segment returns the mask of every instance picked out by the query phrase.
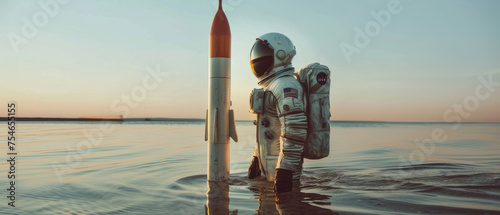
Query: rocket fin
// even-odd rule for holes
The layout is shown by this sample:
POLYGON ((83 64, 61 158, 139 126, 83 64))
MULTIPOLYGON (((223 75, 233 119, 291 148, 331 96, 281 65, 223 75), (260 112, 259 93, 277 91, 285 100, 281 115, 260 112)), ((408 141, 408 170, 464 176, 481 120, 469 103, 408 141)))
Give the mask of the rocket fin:
POLYGON ((231 108, 229 111, 229 133, 231 138, 236 142, 238 142, 238 137, 235 124, 234 112, 231 108))

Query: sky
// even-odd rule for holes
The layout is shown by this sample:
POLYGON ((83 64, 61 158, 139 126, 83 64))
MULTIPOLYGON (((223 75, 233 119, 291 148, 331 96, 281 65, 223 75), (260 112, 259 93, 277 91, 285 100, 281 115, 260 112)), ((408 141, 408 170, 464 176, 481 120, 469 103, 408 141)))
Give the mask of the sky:
MULTIPOLYGON (((223 2, 232 32, 232 62, 231 97, 237 120, 250 120, 256 117, 248 112, 249 92, 258 85, 249 65, 249 53, 255 38, 269 32, 279 32, 288 36, 295 44, 297 51, 293 64, 297 70, 310 63, 318 62, 329 67, 332 72, 331 101, 332 120, 379 121, 445 121, 500 122, 500 0, 391 0, 299 1, 229 0, 223 2)), ((0 5, 0 103, 16 102, 19 117, 72 117, 95 115, 103 116, 123 114, 128 117, 204 118, 208 103, 208 37, 211 24, 217 8, 218 0, 163 0, 108 1, 44 0, 39 1, 1 0, 0 5)), ((0 114, 6 117, 7 107, 0 114)))

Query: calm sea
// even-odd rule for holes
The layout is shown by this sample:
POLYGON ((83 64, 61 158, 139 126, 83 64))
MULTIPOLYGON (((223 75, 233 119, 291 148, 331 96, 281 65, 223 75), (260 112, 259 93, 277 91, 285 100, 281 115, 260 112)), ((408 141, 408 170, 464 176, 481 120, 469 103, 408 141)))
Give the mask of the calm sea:
POLYGON ((228 189, 222 189, 219 197, 207 201, 206 192, 207 144, 204 140, 204 122, 177 121, 173 122, 129 122, 109 124, 72 122, 18 122, 17 131, 16 183, 15 208, 9 207, 6 189, 9 189, 6 132, 0 132, 1 145, 0 152, 5 161, 0 163, 2 197, 0 214, 204 214, 209 211, 213 214, 441 214, 500 214, 500 124, 462 124, 457 126, 441 123, 402 123, 340 122, 332 123, 331 154, 323 160, 306 160, 300 186, 295 187, 291 194, 282 196, 277 200, 272 190, 272 183, 260 178, 252 180, 245 178, 255 142, 255 128, 251 122, 237 122, 237 129, 241 141, 237 143, 231 142, 231 176, 228 189))

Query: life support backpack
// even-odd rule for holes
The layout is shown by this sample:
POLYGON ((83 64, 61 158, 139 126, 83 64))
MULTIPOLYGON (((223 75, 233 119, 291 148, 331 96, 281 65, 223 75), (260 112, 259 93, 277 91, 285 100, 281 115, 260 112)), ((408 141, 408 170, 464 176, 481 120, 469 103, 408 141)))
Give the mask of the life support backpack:
POLYGON ((308 130, 306 140, 304 144, 303 155, 304 158, 313 159, 320 159, 328 156, 330 151, 330 123, 329 121, 331 116, 330 111, 330 101, 329 97, 330 93, 330 71, 328 67, 317 63, 313 63, 302 68, 296 73, 296 77, 302 85, 304 90, 304 96, 306 104, 306 114, 308 122, 308 130))

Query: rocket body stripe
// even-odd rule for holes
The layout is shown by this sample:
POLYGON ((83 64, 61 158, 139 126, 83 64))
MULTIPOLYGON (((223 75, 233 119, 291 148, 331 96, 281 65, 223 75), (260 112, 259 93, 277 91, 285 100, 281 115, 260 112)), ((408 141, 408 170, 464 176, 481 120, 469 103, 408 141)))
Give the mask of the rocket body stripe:
POLYGON ((209 78, 230 78, 230 73, 231 59, 229 58, 210 58, 209 64, 210 70, 209 78))
POLYGON ((231 36, 229 35, 212 35, 211 33, 210 46, 210 58, 217 57, 230 58, 231 54, 231 36))

